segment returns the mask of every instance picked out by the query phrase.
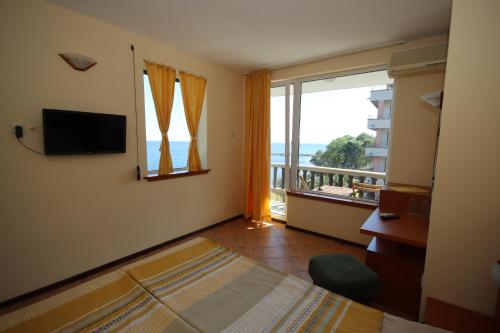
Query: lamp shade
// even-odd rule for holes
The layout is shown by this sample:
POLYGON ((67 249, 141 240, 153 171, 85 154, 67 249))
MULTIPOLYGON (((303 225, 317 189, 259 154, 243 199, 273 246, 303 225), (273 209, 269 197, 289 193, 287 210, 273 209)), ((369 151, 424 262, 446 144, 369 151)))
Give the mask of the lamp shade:
POLYGON ((73 69, 81 71, 85 71, 96 64, 98 63, 92 58, 88 56, 83 55, 74 53, 61 53, 59 54, 73 69))

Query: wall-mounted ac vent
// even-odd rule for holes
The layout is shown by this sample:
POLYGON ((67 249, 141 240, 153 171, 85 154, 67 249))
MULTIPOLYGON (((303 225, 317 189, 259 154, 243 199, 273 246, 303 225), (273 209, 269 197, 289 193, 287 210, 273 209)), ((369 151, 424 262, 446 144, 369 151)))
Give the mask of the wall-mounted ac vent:
POLYGON ((446 41, 441 43, 407 49, 393 52, 390 57, 388 73, 390 78, 411 75, 422 72, 440 70, 444 70, 446 62, 448 44, 446 41))

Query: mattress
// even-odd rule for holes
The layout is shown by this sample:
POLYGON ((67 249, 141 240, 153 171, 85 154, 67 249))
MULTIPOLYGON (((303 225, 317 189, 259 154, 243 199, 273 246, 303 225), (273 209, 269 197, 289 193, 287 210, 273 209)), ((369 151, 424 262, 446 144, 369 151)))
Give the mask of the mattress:
POLYGON ((48 332, 155 332, 190 333, 198 331, 180 318, 127 275, 120 271, 116 271, 91 280, 53 296, 6 314, 0 317, 0 332, 20 332, 25 333, 48 332))
POLYGON ((266 266, 236 253, 218 244, 203 238, 197 238, 178 246, 125 267, 124 271, 162 303, 195 328, 202 332, 375 332, 381 332, 384 313, 357 303, 313 285, 308 282, 266 266))

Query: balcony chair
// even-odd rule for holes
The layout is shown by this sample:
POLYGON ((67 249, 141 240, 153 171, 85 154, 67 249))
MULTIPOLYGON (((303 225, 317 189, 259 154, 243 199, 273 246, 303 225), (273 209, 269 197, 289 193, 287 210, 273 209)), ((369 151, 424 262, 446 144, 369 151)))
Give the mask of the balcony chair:
POLYGON ((356 197, 356 191, 358 191, 361 195, 363 192, 367 192, 374 193, 378 194, 380 191, 384 186, 385 185, 369 184, 362 183, 356 182, 353 183, 352 192, 352 197, 356 197))

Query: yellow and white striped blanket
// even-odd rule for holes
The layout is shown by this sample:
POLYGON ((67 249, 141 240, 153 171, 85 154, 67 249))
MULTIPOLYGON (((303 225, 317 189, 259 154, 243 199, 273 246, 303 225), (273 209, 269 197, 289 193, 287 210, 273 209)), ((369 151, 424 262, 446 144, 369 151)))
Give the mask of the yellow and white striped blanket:
POLYGON ((115 271, 87 282, 41 301, 32 304, 10 313, 0 316, 0 332, 18 333, 52 332, 153 332, 192 333, 198 331, 181 319, 128 276, 120 271, 115 271))
POLYGON ((216 243, 203 238, 198 238, 126 267, 123 270, 180 317, 202 332, 373 332, 379 333, 382 327, 383 313, 327 291, 303 280, 273 269, 229 250, 216 243))
POLYGON ((121 270, 97 278, 73 288, 0 317, 0 332, 180 332, 336 332, 377 333, 381 332, 384 314, 377 310, 364 306, 315 286, 310 283, 271 268, 229 250, 216 243, 203 238, 197 238, 127 266, 121 270))

